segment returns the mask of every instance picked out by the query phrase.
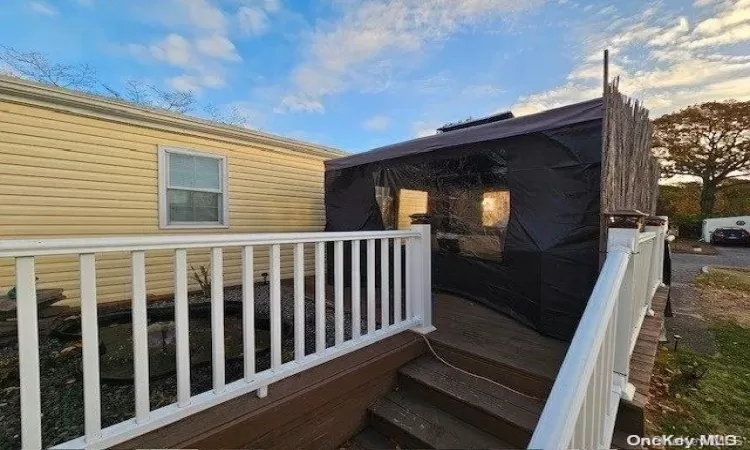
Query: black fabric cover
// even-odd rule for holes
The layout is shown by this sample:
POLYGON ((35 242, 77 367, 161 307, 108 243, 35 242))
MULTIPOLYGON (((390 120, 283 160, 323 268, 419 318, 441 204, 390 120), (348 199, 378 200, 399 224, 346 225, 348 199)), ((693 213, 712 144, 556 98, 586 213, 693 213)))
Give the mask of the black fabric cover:
POLYGON ((402 189, 427 192, 427 212, 432 215, 433 249, 433 280, 435 287, 478 301, 511 316, 544 334, 566 340, 572 337, 598 274, 599 249, 602 100, 598 99, 541 113, 434 135, 326 162, 325 188, 326 231, 381 230, 395 225, 392 215, 402 189), (510 199, 509 217, 504 221, 487 212, 487 205, 508 191, 510 199), (376 186, 393 197, 380 201, 391 205, 382 209, 376 197, 376 186))

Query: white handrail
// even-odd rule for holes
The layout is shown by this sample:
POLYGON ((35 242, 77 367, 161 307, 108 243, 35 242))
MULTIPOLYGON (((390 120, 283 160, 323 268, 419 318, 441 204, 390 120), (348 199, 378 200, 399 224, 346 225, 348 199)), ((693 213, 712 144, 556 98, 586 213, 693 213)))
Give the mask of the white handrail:
POLYGON ((349 241, 373 238, 379 239, 406 238, 421 237, 417 230, 394 230, 390 231, 329 232, 283 233, 237 234, 195 235, 135 236, 125 236, 90 238, 62 238, 31 240, 0 240, 0 257, 42 256, 83 253, 103 253, 107 252, 161 250, 179 248, 183 249, 259 245, 288 244, 339 241, 349 241))
MULTIPOLYGON (((528 448, 533 449, 550 449, 567 448, 571 442, 590 383, 598 356, 603 350, 613 352, 614 349, 603 349, 604 338, 614 313, 620 285, 622 284, 630 257, 629 253, 622 251, 607 255, 605 262, 556 379, 528 448)), ((603 426, 602 433, 596 438, 598 444, 605 439, 603 426)), ((608 401, 608 395, 596 401, 608 401)), ((613 367, 604 367, 612 373, 613 367)))
POLYGON ((565 448, 590 449, 609 449, 620 397, 632 399, 634 387, 628 383, 630 358, 645 316, 650 313, 652 299, 662 279, 663 256, 667 225, 646 226, 646 233, 635 229, 608 229, 607 257, 572 340, 528 448, 550 450, 565 448))
POLYGON ((430 243, 430 225, 413 225, 410 230, 388 231, 146 236, 0 241, 0 257, 15 258, 18 312, 19 368, 21 383, 21 443, 23 448, 37 448, 42 446, 38 328, 36 310, 35 257, 52 255, 79 255, 80 265, 84 392, 85 435, 61 444, 55 448, 103 448, 110 447, 230 399, 255 391, 260 398, 266 395, 270 384, 408 329, 425 334, 433 329, 430 267, 430 243), (96 253, 131 252, 135 399, 135 413, 132 419, 104 428, 102 424, 96 278, 96 253), (149 392, 146 305, 147 285, 145 251, 170 250, 174 253, 175 283, 176 402, 156 410, 150 410, 148 403, 149 392), (211 250, 211 329, 213 390, 191 396, 189 352, 187 249, 204 248, 211 250), (235 382, 225 384, 225 364, 223 300, 223 248, 240 248, 242 255, 242 289, 244 376, 235 382), (253 247, 269 246, 270 368, 256 373, 254 336, 252 332, 254 304, 253 263, 253 247), (294 249, 294 358, 286 363, 282 360, 281 245, 294 249), (349 339, 344 329, 344 270, 351 270, 355 288, 360 287, 360 241, 367 242, 367 280, 368 300, 366 332, 360 329, 359 292, 352 295, 354 317, 349 339), (304 284, 304 243, 314 243, 315 257, 314 333, 315 351, 305 355, 304 284), (335 330, 333 342, 326 341, 326 245, 334 242, 333 271, 335 282, 332 322, 335 330), (380 249, 380 295, 381 325, 375 328, 375 248, 380 249), (401 243, 406 245, 405 314, 401 315, 401 243), (389 274, 391 269, 400 271, 393 277, 395 312, 390 320, 389 274), (344 265, 344 241, 352 241, 351 267, 344 265), (390 244, 399 246, 392 253, 399 260, 391 267, 390 244))

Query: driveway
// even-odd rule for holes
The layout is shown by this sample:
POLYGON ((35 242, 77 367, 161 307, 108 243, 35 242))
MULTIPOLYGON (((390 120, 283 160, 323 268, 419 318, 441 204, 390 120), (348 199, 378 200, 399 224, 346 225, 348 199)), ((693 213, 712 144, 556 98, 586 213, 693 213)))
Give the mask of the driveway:
POLYGON ((670 295, 674 317, 665 319, 669 340, 672 341, 675 334, 681 336, 681 344, 686 346, 697 352, 711 354, 716 353, 716 346, 708 324, 701 314, 699 291, 691 285, 703 266, 710 265, 741 267, 750 267, 750 247, 717 247, 719 255, 707 255, 676 253, 672 253, 672 282, 670 295))

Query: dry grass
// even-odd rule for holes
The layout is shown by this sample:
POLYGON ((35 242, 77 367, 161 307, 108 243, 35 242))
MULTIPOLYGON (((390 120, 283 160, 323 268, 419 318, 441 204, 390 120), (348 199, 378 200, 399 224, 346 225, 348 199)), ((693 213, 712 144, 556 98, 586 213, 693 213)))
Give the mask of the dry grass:
POLYGON ((675 253, 687 253, 694 254, 715 255, 719 253, 717 249, 706 243, 693 239, 679 238, 670 244, 670 249, 675 253), (694 250, 696 249, 701 249, 698 251, 694 250))
POLYGON ((712 319, 734 321, 743 326, 750 327, 750 268, 711 267, 708 273, 702 274, 697 277, 695 283, 699 288, 701 292, 702 308, 705 315, 712 319))

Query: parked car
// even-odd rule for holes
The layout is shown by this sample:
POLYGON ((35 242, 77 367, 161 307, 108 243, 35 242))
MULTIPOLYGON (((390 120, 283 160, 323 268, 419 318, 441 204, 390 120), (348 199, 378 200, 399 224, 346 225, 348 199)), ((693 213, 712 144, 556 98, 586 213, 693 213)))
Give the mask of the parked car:
POLYGON ((740 227, 722 227, 714 230, 711 241, 712 244, 750 244, 750 232, 740 227))

